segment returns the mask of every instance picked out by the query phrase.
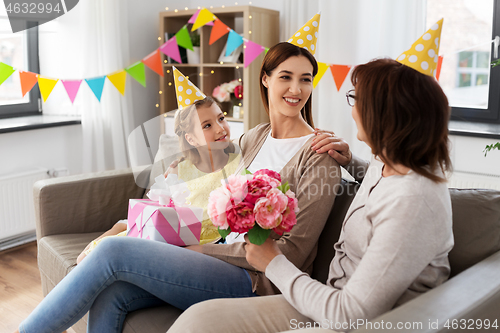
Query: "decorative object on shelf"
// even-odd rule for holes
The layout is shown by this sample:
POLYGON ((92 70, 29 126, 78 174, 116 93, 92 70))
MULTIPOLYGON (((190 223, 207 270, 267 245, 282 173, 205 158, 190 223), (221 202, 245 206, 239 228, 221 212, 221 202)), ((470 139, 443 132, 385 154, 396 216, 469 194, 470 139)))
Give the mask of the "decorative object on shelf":
POLYGON ((226 52, 228 44, 226 44, 223 49, 218 59, 219 64, 220 63, 238 63, 238 60, 243 50, 243 44, 240 44, 233 52, 228 55, 225 54, 228 52, 226 52))
POLYGON ((240 118, 240 108, 243 104, 241 102, 243 98, 243 88, 242 83, 238 80, 233 80, 229 82, 225 83, 218 86, 214 89, 212 94, 214 98, 216 98, 220 103, 227 102, 231 102, 233 110, 233 118, 240 118), (234 114, 236 109, 237 116, 234 114))
POLYGON ((200 36, 197 31, 195 31, 190 33, 191 43, 192 41, 193 50, 186 50, 187 52, 187 59, 189 64, 199 64, 200 62, 200 36))

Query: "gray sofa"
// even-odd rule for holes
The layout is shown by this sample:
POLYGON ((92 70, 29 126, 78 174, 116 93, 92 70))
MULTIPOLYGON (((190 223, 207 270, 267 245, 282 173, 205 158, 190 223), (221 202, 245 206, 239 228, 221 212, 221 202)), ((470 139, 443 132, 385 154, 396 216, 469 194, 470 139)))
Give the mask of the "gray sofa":
MULTIPOLYGON (((488 319, 492 321, 500 318, 500 192, 491 190, 466 190, 450 189, 453 204, 455 245, 449 256, 452 270, 451 279, 439 287, 377 318, 372 322, 411 323, 421 322, 423 327, 408 331, 443 332, 449 330, 444 326, 447 319, 488 319), (433 325, 429 326, 429 319, 433 325)), ((126 218, 128 198, 141 198, 145 190, 136 185, 131 170, 121 170, 44 180, 35 183, 34 196, 37 222, 38 260, 44 295, 48 293, 64 276, 74 268, 77 256, 87 244, 120 219, 126 218)), ((341 189, 319 242, 318 255, 314 263, 313 278, 326 282, 329 264, 333 256, 333 244, 338 238, 343 218, 358 186, 354 182, 343 181, 341 189)), ((123 332, 165 332, 182 311, 168 306, 135 311, 127 316, 123 332)), ((86 317, 72 327, 77 332, 85 332, 86 317)), ((355 332, 380 331, 376 329, 362 328, 355 332)))

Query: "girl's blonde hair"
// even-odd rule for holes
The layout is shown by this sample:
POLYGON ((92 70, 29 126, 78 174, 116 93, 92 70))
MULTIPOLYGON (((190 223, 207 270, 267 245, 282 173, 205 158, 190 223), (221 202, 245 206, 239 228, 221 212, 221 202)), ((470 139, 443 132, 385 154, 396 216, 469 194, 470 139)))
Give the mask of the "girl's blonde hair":
MULTIPOLYGON (((179 162, 183 161, 184 159, 188 159, 195 165, 199 162, 201 158, 197 149, 186 140, 186 134, 193 132, 195 123, 194 119, 198 116, 197 111, 203 108, 209 108, 215 103, 218 105, 212 97, 208 96, 201 100, 197 100, 191 105, 181 110, 178 110, 175 116, 175 132, 179 139, 179 143, 183 156, 179 162)), ((236 150, 231 140, 228 147, 224 151, 227 153, 232 153, 236 150)))

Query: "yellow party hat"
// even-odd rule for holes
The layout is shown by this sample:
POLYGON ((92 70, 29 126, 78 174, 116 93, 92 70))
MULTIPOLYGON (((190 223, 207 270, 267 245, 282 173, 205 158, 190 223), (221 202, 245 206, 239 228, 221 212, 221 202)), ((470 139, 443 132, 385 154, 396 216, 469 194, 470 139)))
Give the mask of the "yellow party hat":
POLYGON ((181 110, 186 107, 194 103, 195 101, 204 99, 206 96, 192 83, 173 65, 173 71, 174 77, 175 87, 177 98, 178 108, 181 110))
POLYGON ((396 60, 401 63, 414 69, 426 75, 432 76, 436 76, 436 69, 438 62, 438 58, 443 19, 441 19, 436 23, 416 41, 412 44, 411 48, 401 54, 396 60))
POLYGON ((301 28, 288 40, 288 42, 297 46, 302 47, 306 49, 312 53, 310 54, 315 54, 318 35, 319 26, 320 20, 320 11, 312 18, 301 28))

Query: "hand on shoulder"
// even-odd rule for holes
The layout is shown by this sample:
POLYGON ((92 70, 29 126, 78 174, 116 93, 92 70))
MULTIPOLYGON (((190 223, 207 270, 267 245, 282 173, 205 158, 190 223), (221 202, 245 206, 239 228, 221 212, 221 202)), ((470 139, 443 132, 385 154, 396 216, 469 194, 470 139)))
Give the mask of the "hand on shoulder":
POLYGON ((311 144, 311 149, 315 151, 320 154, 323 153, 327 153, 334 159, 342 166, 345 166, 351 162, 352 156, 348 143, 342 138, 336 136, 334 132, 330 131, 323 130, 316 128, 314 133, 316 137, 313 140, 311 144))

